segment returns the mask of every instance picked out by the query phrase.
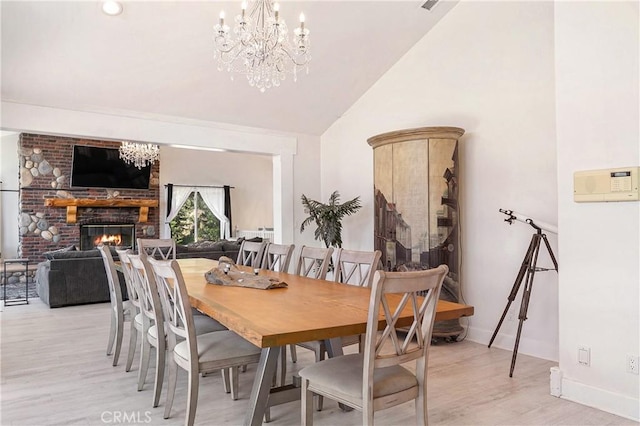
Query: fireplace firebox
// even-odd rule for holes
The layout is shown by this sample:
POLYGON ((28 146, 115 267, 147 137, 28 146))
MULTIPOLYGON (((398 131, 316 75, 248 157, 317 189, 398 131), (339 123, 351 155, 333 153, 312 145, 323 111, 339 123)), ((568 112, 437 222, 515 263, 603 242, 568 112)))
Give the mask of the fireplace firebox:
POLYGON ((116 247, 120 249, 130 249, 135 250, 135 224, 130 224, 97 223, 99 224, 86 224, 80 225, 80 250, 90 250, 102 244, 116 247))

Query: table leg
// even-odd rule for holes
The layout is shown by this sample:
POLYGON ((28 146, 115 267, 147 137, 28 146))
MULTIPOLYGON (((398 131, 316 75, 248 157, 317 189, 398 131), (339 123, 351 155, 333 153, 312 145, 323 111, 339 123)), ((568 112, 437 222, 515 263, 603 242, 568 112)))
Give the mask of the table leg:
POLYGON ((325 344, 327 351, 329 359, 330 358, 343 355, 342 340, 339 336, 338 338, 329 339, 325 340, 325 344))
POLYGON ((272 380, 276 371, 278 361, 278 357, 281 351, 281 347, 270 347, 263 348, 257 370, 249 402, 249 408, 244 421, 244 425, 256 426, 261 425, 268 401, 272 380))

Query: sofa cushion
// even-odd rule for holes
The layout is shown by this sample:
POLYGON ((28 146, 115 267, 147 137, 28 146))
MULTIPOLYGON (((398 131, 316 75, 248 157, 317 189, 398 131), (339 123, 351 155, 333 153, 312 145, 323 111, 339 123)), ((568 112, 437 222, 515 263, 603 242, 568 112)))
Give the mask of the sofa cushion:
POLYGON ((226 251, 238 251, 241 243, 237 241, 231 241, 223 240, 222 242, 223 250, 226 251))
MULTIPOLYGON (((52 254, 50 254, 49 260, 74 259, 91 258, 102 258, 98 249, 91 249, 93 250, 71 251, 62 251, 48 252, 52 254)), ((110 247, 111 254, 114 261, 118 261, 119 259, 115 247, 110 247)))
POLYGON ((102 257, 97 249, 92 249, 94 250, 73 251, 55 252, 51 254, 50 260, 70 259, 85 258, 89 258, 102 257))
POLYGON ((59 253, 63 253, 73 251, 77 251, 76 245, 73 245, 59 249, 46 252, 43 253, 43 255, 46 259, 50 260, 54 258, 55 254, 59 253))

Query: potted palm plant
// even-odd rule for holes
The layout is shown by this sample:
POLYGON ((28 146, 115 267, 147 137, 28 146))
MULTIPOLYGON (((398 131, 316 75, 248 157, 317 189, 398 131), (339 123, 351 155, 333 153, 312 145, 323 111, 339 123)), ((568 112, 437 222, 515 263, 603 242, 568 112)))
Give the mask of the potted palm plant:
POLYGON ((327 204, 322 203, 318 201, 310 199, 303 194, 301 198, 305 211, 309 216, 302 223, 300 229, 301 234, 311 223, 317 224, 314 233, 315 240, 323 241, 326 247, 331 247, 340 248, 342 245, 341 233, 342 229, 342 219, 357 212, 361 207, 359 196, 341 204, 339 203, 340 195, 338 191, 334 191, 331 195, 327 204))

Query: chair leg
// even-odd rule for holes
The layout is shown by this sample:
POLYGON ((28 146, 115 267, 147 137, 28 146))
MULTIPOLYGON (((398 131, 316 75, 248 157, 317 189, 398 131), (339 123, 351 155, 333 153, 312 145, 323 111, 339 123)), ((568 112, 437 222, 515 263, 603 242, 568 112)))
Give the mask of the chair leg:
POLYGON ((419 394, 419 396, 415 400, 416 416, 416 420, 417 424, 426 426, 428 423, 428 416, 427 403, 426 399, 423 395, 419 394))
POLYGON ((173 354, 170 352, 169 359, 169 365, 168 384, 167 395, 164 413, 164 420, 169 418, 175 394, 177 378, 177 372, 178 366, 173 358, 173 354))
POLYGON ((132 319, 130 329, 130 337, 128 351, 127 362, 125 367, 125 371, 128 372, 131 370, 132 365, 136 349, 137 339, 139 333, 142 333, 135 329, 134 322, 132 319))
POLYGON ((156 347, 156 373, 154 383, 154 397, 153 406, 154 408, 158 406, 160 400, 164 377, 166 358, 166 350, 163 345, 156 347))
MULTIPOLYGON (((316 357, 316 363, 317 363, 324 360, 325 358, 325 350, 324 345, 321 345, 320 350, 315 353, 316 357)), ((323 396, 321 395, 316 395, 316 404, 317 402, 316 409, 318 411, 322 411, 323 407, 323 396)))
POLYGON ((113 360, 113 366, 117 366, 118 361, 122 345, 123 335, 123 330, 124 326, 122 318, 118 318, 116 321, 116 325, 115 348, 113 360))
MULTIPOLYGON (((374 424, 374 418, 373 420, 374 414, 372 406, 373 405, 369 405, 368 409, 364 410, 363 411, 363 426, 373 426, 374 424)), ((426 426, 426 424, 418 422, 420 421, 418 420, 417 424, 421 425, 423 424, 426 426)))
POLYGON ((290 347, 291 354, 291 358, 293 363, 296 363, 297 361, 296 345, 295 344, 291 344, 290 347))
POLYGON ((150 354, 151 346, 147 338, 143 338, 142 346, 141 348, 140 363, 138 379, 138 391, 142 391, 147 376, 150 358, 150 354))
POLYGON ((281 347, 281 354, 280 359, 281 363, 280 376, 280 386, 284 386, 286 382, 287 365, 286 352, 286 345, 281 347))
POLYGON ((238 399, 238 389, 239 375, 238 377, 239 368, 237 367, 232 367, 229 369, 230 377, 231 393, 231 397, 234 401, 238 399))
POLYGON ((221 370, 221 374, 223 381, 223 385, 225 393, 230 393, 231 391, 230 378, 230 373, 229 369, 224 368, 222 369, 221 370))
POLYGON ((193 426, 195 418, 196 413, 198 396, 199 380, 199 372, 192 369, 189 372, 188 382, 187 405, 187 413, 185 425, 188 426, 193 426))
POLYGON ((116 318, 115 314, 112 309, 110 317, 110 330, 108 339, 107 352, 106 350, 107 355, 111 355, 113 352, 115 340, 116 332, 116 318))
POLYGON ((309 381, 303 378, 301 386, 301 426, 311 426, 313 423, 313 393, 308 390, 309 381))

